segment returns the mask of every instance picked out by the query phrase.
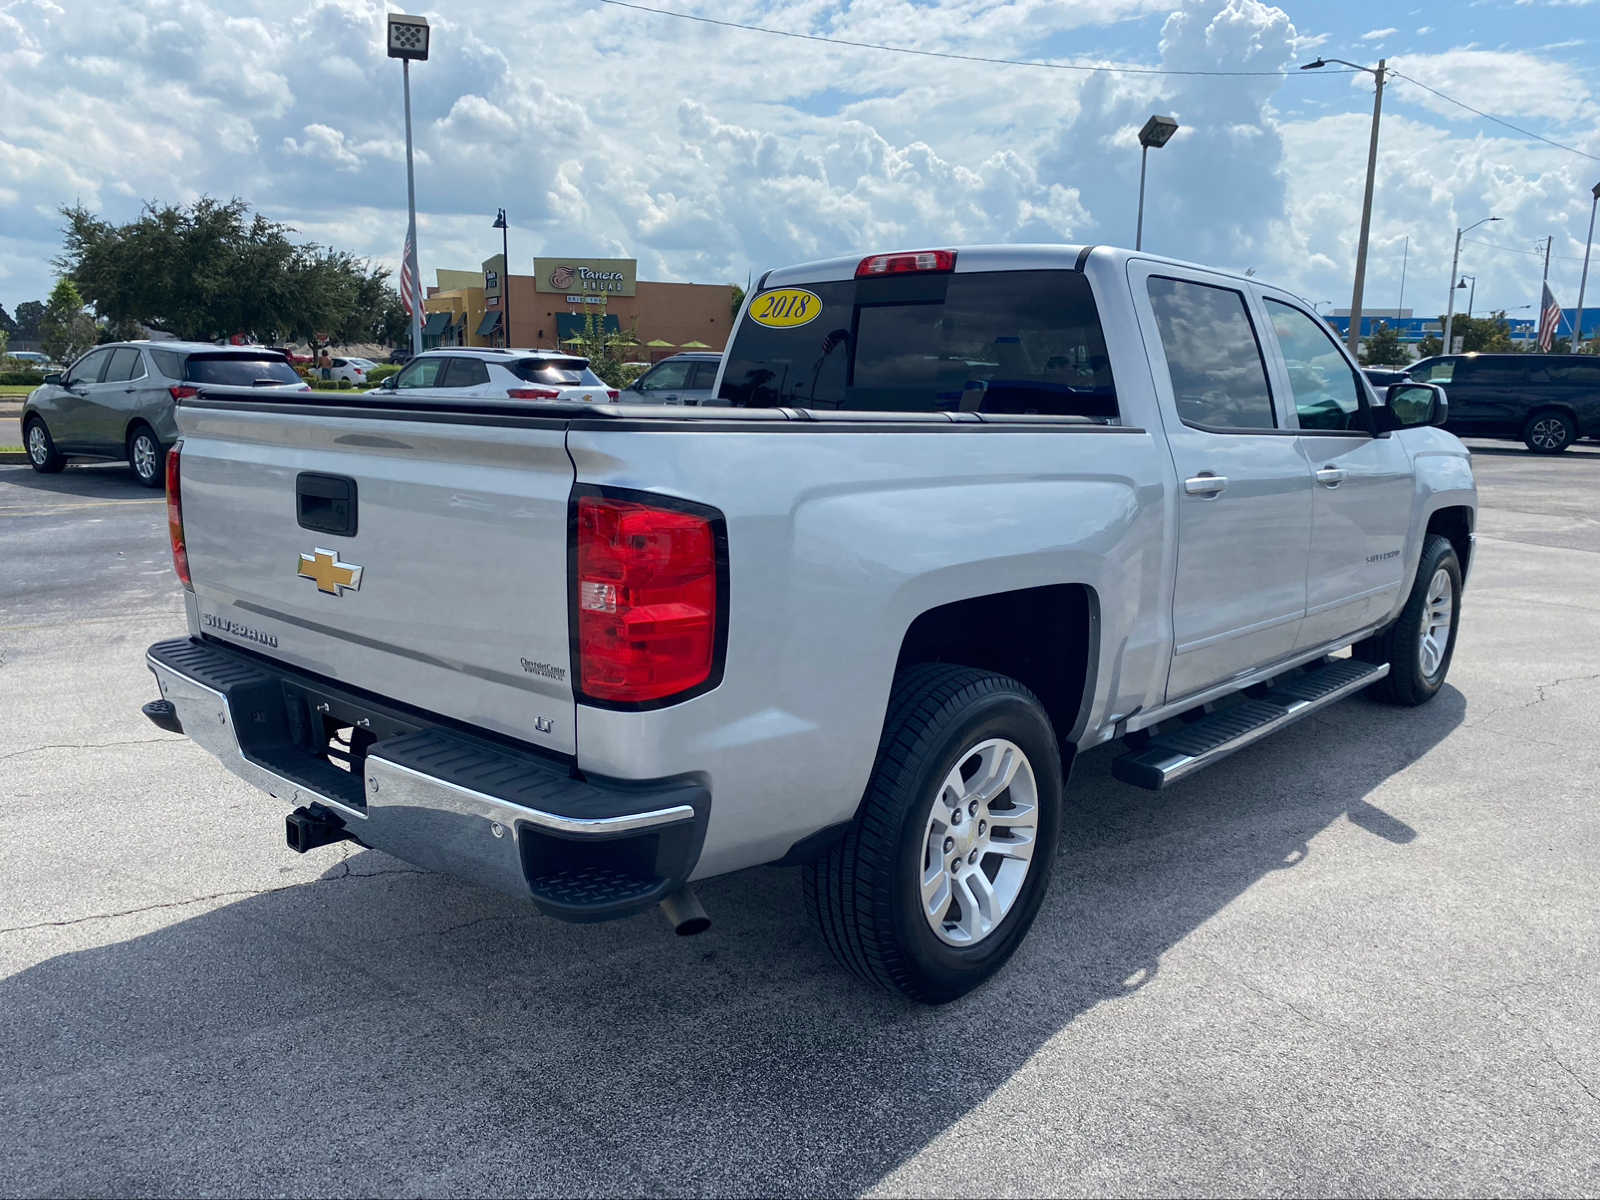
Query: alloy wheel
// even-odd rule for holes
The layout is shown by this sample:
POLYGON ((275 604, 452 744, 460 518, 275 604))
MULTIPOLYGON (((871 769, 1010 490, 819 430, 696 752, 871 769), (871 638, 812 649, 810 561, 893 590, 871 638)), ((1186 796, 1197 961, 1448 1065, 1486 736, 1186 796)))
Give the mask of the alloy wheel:
POLYGON ((1427 589, 1418 646, 1419 664, 1424 677, 1431 680, 1440 670, 1448 647, 1454 614, 1455 590, 1450 574, 1442 566, 1433 574, 1427 589))
POLYGON ((1556 450, 1565 445, 1567 432, 1565 422, 1556 417, 1544 417, 1535 421, 1530 431, 1530 440, 1541 450, 1556 450))
POLYGON ((36 421, 29 427, 28 440, 28 452, 33 463, 38 466, 42 466, 49 457, 49 445, 43 425, 36 421))
POLYGON ((153 439, 149 434, 141 433, 134 438, 132 459, 135 472, 144 480, 154 479, 157 469, 157 450, 153 439))
POLYGON ((956 947, 975 946, 994 932, 1015 905, 1028 875, 1037 837, 1039 814, 1037 778, 1021 747, 1004 738, 991 738, 974 745, 960 755, 933 798, 926 825, 920 875, 920 899, 924 917, 939 940, 956 947))

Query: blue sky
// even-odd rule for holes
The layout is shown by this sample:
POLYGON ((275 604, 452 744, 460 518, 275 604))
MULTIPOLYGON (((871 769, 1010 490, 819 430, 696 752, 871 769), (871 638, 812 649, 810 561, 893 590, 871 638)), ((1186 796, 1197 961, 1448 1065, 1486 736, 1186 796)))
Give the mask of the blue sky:
MULTIPOLYGON (((455 0, 445 9, 420 8, 435 25, 433 60, 414 69, 422 268, 471 267, 498 248, 494 209, 510 210, 513 266, 526 271, 534 254, 635 255, 646 278, 731 282, 781 262, 898 247, 1002 241, 1132 242, 1138 163, 1135 131, 1152 110, 1176 114, 1183 130, 1151 159, 1146 248, 1260 273, 1319 301, 1348 304, 1371 103, 1366 77, 1303 71, 1284 77, 1211 78, 1046 70, 903 56, 715 28, 578 0, 455 0)), ((0 302, 10 309, 49 290, 63 204, 79 199, 118 221, 135 216, 141 200, 237 195, 308 236, 394 265, 405 230, 398 66, 381 56, 382 4, 372 1, 0 0, 0 302)), ((1403 72, 1508 120, 1600 157, 1600 3, 1397 4, 1139 0, 643 0, 660 7, 840 38, 978 55, 1165 69, 1287 70, 1320 53, 1369 63, 1385 55, 1403 72)), ((1386 92, 1367 307, 1396 304, 1407 237, 1406 306, 1442 311, 1454 226, 1498 214, 1465 244, 1461 271, 1478 275, 1477 311, 1535 303, 1541 265, 1534 242, 1553 235, 1552 286, 1571 305, 1599 161, 1545 147, 1396 81, 1386 92)))

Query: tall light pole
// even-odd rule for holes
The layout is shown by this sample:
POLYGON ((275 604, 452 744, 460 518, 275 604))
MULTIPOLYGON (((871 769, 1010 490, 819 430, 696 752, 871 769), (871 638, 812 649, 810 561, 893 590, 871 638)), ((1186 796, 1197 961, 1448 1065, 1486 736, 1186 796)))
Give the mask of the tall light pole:
POLYGON ((1456 286, 1458 290, 1468 288, 1467 279, 1472 281, 1469 292, 1469 303, 1465 314, 1467 319, 1471 319, 1474 305, 1476 276, 1463 274, 1456 286))
POLYGON ((1347 345, 1352 357, 1358 353, 1360 339, 1364 285, 1378 145, 1382 95, 1386 74, 1386 60, 1380 59, 1375 69, 1343 60, 1318 58, 1314 62, 1302 65, 1301 69, 1318 69, 1332 62, 1371 74, 1376 82, 1363 205, 1358 243, 1347 345))
MULTIPOLYGON (((402 60, 405 122, 408 211, 408 248, 410 275, 415 290, 420 293, 421 285, 417 248, 412 126, 409 75, 410 60, 426 61, 429 53, 430 30, 425 17, 389 13, 387 27, 387 55, 402 60)), ((422 350, 422 333, 421 304, 413 304, 411 316, 412 353, 417 356, 422 350)))
POLYGON ((1454 308, 1454 293, 1459 263, 1460 245, 1463 234, 1483 224, 1501 220, 1497 217, 1491 216, 1482 219, 1470 226, 1456 229, 1450 278, 1453 282, 1448 289, 1448 300, 1442 352, 1447 355, 1452 354, 1452 335, 1454 308))
POLYGON ((1142 230, 1147 156, 1149 148, 1162 148, 1180 126, 1173 117, 1152 115, 1140 130, 1139 139, 1141 146, 1141 165, 1136 230, 1136 250, 1142 249, 1142 230))
POLYGON ((503 242, 500 288, 500 298, 503 328, 503 347, 511 348, 510 326, 509 281, 510 277, 508 247, 508 222, 504 208, 499 208, 493 227, 501 229, 503 242))
POLYGON ((1584 263, 1581 276, 1572 344, 1574 354, 1580 351, 1584 300, 1590 257, 1590 249, 1593 239, 1596 213, 1596 209, 1600 207, 1600 183, 1596 183, 1592 190, 1594 198, 1591 207, 1591 219, 1585 245, 1584 263))

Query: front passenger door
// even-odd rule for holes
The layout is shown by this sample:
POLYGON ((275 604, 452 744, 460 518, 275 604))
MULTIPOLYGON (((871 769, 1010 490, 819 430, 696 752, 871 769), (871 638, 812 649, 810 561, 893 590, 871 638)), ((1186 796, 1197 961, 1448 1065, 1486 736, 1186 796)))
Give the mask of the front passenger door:
POLYGON ((49 422, 53 438, 61 449, 93 450, 97 448, 94 433, 94 407, 98 399, 97 390, 112 352, 108 347, 91 351, 74 362, 63 378, 58 403, 58 414, 49 422))
POLYGON ((1409 576, 1406 540, 1415 499, 1411 461, 1399 436, 1376 436, 1366 383, 1322 322, 1286 297, 1265 296, 1264 305, 1274 336, 1274 369, 1292 400, 1301 434, 1298 440, 1314 480, 1305 619, 1297 647, 1308 648, 1343 637, 1386 617, 1409 576))

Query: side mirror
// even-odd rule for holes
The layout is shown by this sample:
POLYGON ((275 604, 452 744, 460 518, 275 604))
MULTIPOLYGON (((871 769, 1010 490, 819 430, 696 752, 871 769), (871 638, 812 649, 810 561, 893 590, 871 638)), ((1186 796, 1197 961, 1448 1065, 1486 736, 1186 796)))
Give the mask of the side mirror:
POLYGON ((43 384, 61 386, 63 379, 63 372, 56 371, 47 373, 43 377, 43 384))
POLYGON ((1388 429, 1404 429, 1430 425, 1443 427, 1448 418, 1448 402, 1445 390, 1439 385, 1412 382, 1390 385, 1386 391, 1386 410, 1380 410, 1380 423, 1388 429))
POLYGON ((378 390, 385 391, 396 391, 398 375, 390 375, 383 379, 379 385, 378 390))

